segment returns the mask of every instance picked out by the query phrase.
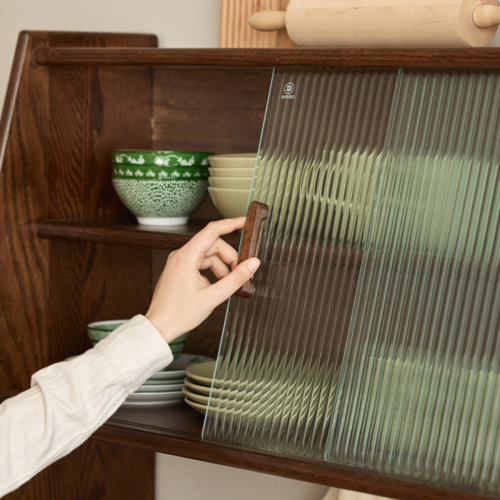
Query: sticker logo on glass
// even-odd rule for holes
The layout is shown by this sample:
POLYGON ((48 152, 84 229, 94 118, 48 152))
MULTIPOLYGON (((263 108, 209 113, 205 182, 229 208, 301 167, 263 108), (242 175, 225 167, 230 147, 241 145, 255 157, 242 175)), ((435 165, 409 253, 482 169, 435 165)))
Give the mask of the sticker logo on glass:
POLYGON ((284 85, 283 92, 285 93, 280 97, 283 99, 293 99, 295 98, 294 93, 295 89, 295 85, 291 82, 289 82, 284 85))

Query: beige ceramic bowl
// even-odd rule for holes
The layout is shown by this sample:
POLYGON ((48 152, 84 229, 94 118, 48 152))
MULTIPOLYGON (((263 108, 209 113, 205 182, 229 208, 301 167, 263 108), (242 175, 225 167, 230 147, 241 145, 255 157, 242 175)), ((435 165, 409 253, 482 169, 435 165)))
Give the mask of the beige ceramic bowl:
POLYGON ((201 363, 194 365, 192 365, 186 368, 186 373, 190 379, 202 385, 209 387, 211 386, 215 368, 216 364, 216 361, 210 361, 208 362, 201 363))
POLYGON ((244 177, 248 178, 249 177, 253 177, 254 172, 254 168, 209 168, 208 169, 211 176, 218 177, 244 177))
POLYGON ((252 184, 252 177, 209 177, 209 182, 210 186, 217 188, 242 189, 250 189, 252 184))
POLYGON ((247 208, 250 189, 229 189, 210 187, 208 189, 211 198, 215 206, 222 216, 224 218, 231 218, 245 216, 247 212, 247 208))
POLYGON ((209 396, 206 396, 198 394, 190 390, 186 387, 182 387, 182 392, 189 398, 193 401, 194 401, 200 404, 207 405, 208 405, 209 401, 209 396))
POLYGON ((257 153, 244 153, 240 154, 235 154, 213 155, 208 157, 208 160, 211 167, 220 168, 254 168, 256 161, 257 153))
POLYGON ((184 400, 187 404, 200 413, 204 415, 206 414, 207 409, 207 405, 200 404, 194 401, 187 397, 185 397, 184 400))

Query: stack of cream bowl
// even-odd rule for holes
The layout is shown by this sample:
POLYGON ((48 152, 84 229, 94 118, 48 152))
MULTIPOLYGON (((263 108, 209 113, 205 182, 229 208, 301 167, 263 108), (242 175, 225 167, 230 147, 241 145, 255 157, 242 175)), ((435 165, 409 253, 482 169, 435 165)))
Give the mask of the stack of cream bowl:
POLYGON ((208 157, 210 168, 208 169, 210 174, 209 181, 210 186, 208 189, 210 196, 217 209, 224 218, 231 218, 246 215, 249 196, 257 157, 257 153, 245 153, 241 154, 236 154, 214 155, 208 157))
POLYGON ((112 181, 116 191, 122 202, 136 217, 139 223, 144 225, 165 226, 182 225, 187 223, 190 215, 198 208, 206 197, 208 184, 208 164, 207 157, 213 153, 207 152, 134 150, 114 150, 113 155, 113 167, 112 181))
POLYGON ((185 371, 187 376, 184 380, 184 386, 182 390, 185 396, 185 402, 200 413, 205 414, 207 409, 216 364, 215 360, 211 362, 206 362, 194 365, 190 367, 185 371))
POLYGON ((222 378, 214 380, 216 362, 193 365, 187 369, 184 389, 185 402, 194 409, 203 414, 209 413, 214 418, 228 418, 239 425, 261 426, 266 425, 278 430, 282 425, 282 416, 287 415, 286 420, 291 426, 295 426, 305 434, 311 432, 317 421, 326 422, 330 420, 335 399, 340 368, 334 364, 324 361, 320 362, 305 358, 302 363, 297 363, 295 358, 290 359, 278 353, 262 352, 251 362, 246 362, 245 358, 219 359, 221 365, 217 367, 217 375, 222 378))
POLYGON ((186 371, 187 376, 184 380, 184 388, 182 389, 185 396, 184 401, 190 406, 202 414, 206 414, 208 408, 213 411, 228 411, 233 412, 250 411, 254 413, 256 409, 261 414, 260 402, 256 404, 244 399, 254 393, 259 396, 261 392, 266 392, 267 387, 263 388, 252 383, 240 380, 242 374, 238 373, 234 373, 235 377, 233 381, 216 382, 212 388, 213 380, 216 364, 215 360, 190 366, 186 371))

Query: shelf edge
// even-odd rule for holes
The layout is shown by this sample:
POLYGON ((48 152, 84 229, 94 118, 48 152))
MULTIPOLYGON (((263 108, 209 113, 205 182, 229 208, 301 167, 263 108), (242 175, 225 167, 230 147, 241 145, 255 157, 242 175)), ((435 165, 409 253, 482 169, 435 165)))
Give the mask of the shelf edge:
MULTIPOLYGON (((120 245, 169 250, 174 250, 180 248, 190 240, 194 234, 183 234, 171 232, 155 232, 153 228, 137 230, 135 224, 128 227, 124 224, 119 224, 114 227, 106 224, 110 219, 102 218, 103 226, 98 226, 97 219, 55 220, 43 220, 32 224, 33 230, 39 238, 50 239, 59 239, 109 245, 120 245)), ((230 235, 225 238, 227 242, 237 249, 239 244, 239 239, 230 235)), ((204 225, 200 224, 196 229, 200 231, 204 225)))
POLYGON ((407 67, 474 68, 500 68, 500 48, 460 49, 399 49, 347 48, 340 49, 326 48, 256 49, 193 49, 131 48, 38 48, 35 52, 35 61, 40 65, 114 66, 149 67, 196 66, 253 67, 299 66, 340 66, 407 67))
POLYGON ((255 450, 249 450, 234 446, 225 446, 215 443, 141 431, 108 423, 102 426, 92 437, 98 440, 122 444, 158 452, 257 472, 339 488, 379 495, 402 500, 442 500, 446 499, 461 500, 485 500, 493 497, 479 495, 461 490, 448 489, 429 484, 376 473, 371 470, 333 464, 319 460, 305 460, 284 455, 275 455, 255 450))

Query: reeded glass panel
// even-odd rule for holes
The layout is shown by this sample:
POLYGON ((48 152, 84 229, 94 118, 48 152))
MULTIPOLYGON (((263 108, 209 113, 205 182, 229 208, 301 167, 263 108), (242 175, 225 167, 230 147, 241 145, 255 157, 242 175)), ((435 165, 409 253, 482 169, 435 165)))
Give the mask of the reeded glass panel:
POLYGON ((376 194, 345 354, 339 385, 338 400, 327 456, 329 460, 366 466, 381 470, 499 493, 500 429, 499 312, 500 214, 499 169, 500 137, 500 79, 498 73, 458 71, 407 71, 402 78, 387 155, 376 194))
POLYGON ((256 279, 256 294, 249 299, 232 298, 227 314, 208 414, 203 437, 234 442, 256 447, 320 457, 324 454, 350 315, 373 198, 379 172, 398 70, 364 70, 304 69, 276 70, 273 78, 251 197, 268 205, 271 211, 265 225, 259 255, 263 262, 256 279))
POLYGON ((277 70, 273 78, 251 197, 271 207, 260 247, 262 266, 256 277, 256 294, 249 299, 230 299, 203 437, 358 466, 478 491, 500 494, 500 305, 500 164, 500 73, 488 71, 390 70, 294 68, 277 70))

